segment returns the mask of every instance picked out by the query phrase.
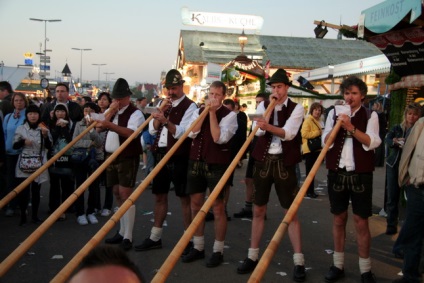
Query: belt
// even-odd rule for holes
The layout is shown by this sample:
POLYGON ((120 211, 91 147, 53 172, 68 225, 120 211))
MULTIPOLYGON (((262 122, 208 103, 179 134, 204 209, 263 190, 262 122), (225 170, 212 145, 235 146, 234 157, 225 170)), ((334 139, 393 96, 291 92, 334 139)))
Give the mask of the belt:
POLYGON ((280 154, 267 154, 266 157, 267 159, 272 160, 278 160, 283 158, 283 153, 278 153, 280 154))

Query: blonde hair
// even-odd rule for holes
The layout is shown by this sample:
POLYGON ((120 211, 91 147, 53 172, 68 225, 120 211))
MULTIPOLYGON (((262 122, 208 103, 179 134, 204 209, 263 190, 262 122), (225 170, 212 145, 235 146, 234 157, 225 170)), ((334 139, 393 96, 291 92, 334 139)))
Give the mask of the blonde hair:
POLYGON ((421 105, 418 103, 412 103, 410 104, 409 104, 405 107, 403 120, 401 124, 401 126, 404 130, 406 127, 406 115, 407 117, 408 112, 412 111, 416 113, 420 118, 421 116, 421 105))

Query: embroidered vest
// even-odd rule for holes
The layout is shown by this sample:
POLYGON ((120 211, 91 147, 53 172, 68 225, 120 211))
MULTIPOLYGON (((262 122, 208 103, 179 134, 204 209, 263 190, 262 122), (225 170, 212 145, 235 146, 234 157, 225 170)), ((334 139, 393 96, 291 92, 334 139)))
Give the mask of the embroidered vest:
MULTIPOLYGON (((293 166, 301 161, 301 141, 300 126, 298 132, 292 140, 288 141, 280 141, 282 145, 283 153, 283 164, 286 166, 293 166)), ((264 161, 265 157, 268 152, 273 136, 270 132, 266 132, 265 135, 258 137, 257 141, 252 153, 253 158, 258 161, 264 161)), ((296 107, 297 103, 293 102, 288 98, 287 108, 283 106, 282 110, 277 112, 278 120, 278 127, 283 127, 296 107)), ((273 109, 270 119, 269 124, 274 125, 274 111, 273 109)), ((269 101, 265 101, 265 108, 267 108, 270 103, 269 101)))
MULTIPOLYGON (((365 151, 362 146, 362 145, 357 139, 352 137, 353 141, 353 152, 355 164, 355 173, 365 173, 374 171, 374 150, 370 151, 365 151)), ((339 167, 340 160, 343 147, 347 134, 346 130, 341 127, 335 139, 333 147, 327 152, 326 157, 326 169, 337 171, 339 167)), ((362 132, 366 132, 367 123, 368 123, 369 116, 366 109, 361 105, 361 109, 357 111, 354 117, 351 118, 351 122, 356 128, 362 132)), ((335 119, 335 116, 332 118, 335 119)))
MULTIPOLYGON (((230 151, 230 147, 232 139, 228 142, 224 144, 218 144, 214 142, 211 133, 210 128, 210 124, 209 115, 207 115, 202 125, 200 132, 195 139, 192 140, 190 151, 190 160, 200 161, 204 161, 209 164, 231 164, 230 151)), ((219 124, 221 120, 232 111, 223 106, 221 106, 216 113, 217 119, 219 124)), ((199 115, 204 109, 204 108, 199 110, 199 115)))
MULTIPOLYGON (((136 156, 142 153, 142 149, 140 141, 140 135, 133 139, 129 145, 121 152, 119 156, 122 157, 136 156)), ((122 127, 126 127, 128 126, 128 122, 131 116, 138 108, 134 107, 131 103, 127 108, 122 114, 118 115, 118 126, 122 127)), ((127 138, 120 136, 119 137, 120 145, 121 145, 125 142, 127 138)))

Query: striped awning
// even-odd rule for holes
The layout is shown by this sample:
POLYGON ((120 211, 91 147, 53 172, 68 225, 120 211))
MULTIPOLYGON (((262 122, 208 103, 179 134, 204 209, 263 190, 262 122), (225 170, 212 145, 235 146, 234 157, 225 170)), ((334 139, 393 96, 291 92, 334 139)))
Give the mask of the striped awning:
POLYGON ((402 77, 400 81, 391 85, 389 85, 389 91, 395 90, 403 88, 407 88, 418 87, 424 86, 424 75, 412 75, 410 76, 402 77))

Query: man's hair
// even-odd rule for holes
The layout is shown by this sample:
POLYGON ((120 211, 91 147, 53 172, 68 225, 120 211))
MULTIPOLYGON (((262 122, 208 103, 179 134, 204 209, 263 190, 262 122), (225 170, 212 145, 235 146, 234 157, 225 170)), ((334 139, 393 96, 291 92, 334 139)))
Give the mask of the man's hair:
POLYGON ((92 102, 92 98, 89 96, 84 96, 81 98, 87 102, 92 102))
POLYGON ((223 99, 223 104, 226 105, 231 105, 231 106, 234 111, 235 107, 235 102, 231 99, 225 99, 224 101, 223 99))
POLYGON ((110 265, 114 265, 123 267, 128 269, 134 273, 138 277, 141 282, 144 282, 144 278, 138 268, 133 261, 130 260, 130 259, 124 251, 118 248, 107 245, 99 245, 92 250, 85 256, 76 270, 75 274, 83 269, 88 268, 100 267, 110 265))
POLYGON ((62 83, 58 83, 55 88, 56 89, 58 88, 56 87, 63 86, 66 88, 67 92, 69 92, 69 86, 66 84, 62 83))
POLYGON ((269 93, 263 92, 259 93, 256 95, 256 98, 264 98, 262 99, 267 100, 269 96, 269 93))
POLYGON ((215 81, 209 86, 211 87, 218 88, 222 88, 224 96, 226 96, 227 89, 225 84, 223 82, 219 81, 215 81))
POLYGON ((0 81, 0 88, 3 89, 7 90, 9 94, 13 93, 13 91, 12 87, 10 83, 6 81, 0 81))
POLYGON ((368 89, 367 86, 364 81, 355 76, 349 76, 348 78, 344 79, 340 85, 340 92, 342 95, 344 94, 346 90, 348 90, 353 86, 354 86, 358 87, 359 91, 360 91, 361 95, 366 96, 367 94, 368 89))
POLYGON ((146 99, 146 97, 140 97, 142 98, 137 98, 136 101, 140 102, 146 99))

